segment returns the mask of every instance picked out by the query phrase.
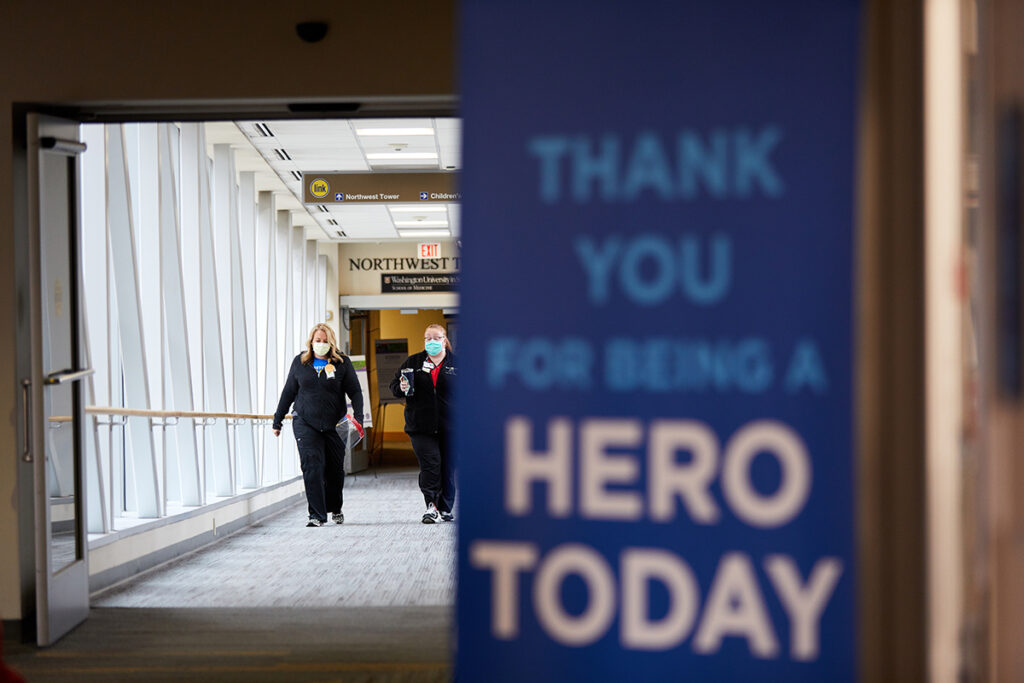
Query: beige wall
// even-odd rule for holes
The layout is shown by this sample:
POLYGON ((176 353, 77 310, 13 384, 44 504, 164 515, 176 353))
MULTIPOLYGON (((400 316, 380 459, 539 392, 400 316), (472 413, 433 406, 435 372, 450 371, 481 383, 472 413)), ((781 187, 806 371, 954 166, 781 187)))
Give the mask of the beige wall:
MULTIPOLYGON (((395 96, 433 101, 454 93, 454 0, 411 3, 392 0, 341 3, 334 0, 313 0, 299 4, 193 0, 159 3, 112 0, 36 2, 27 0, 4 0, 0 22, 0 63, 4 64, 0 92, 0 208, 0 244, 11 245, 14 229, 12 175, 14 108, 15 103, 66 105, 85 102, 130 102, 170 108, 172 104, 206 99, 201 108, 210 111, 214 102, 227 103, 222 112, 238 111, 257 101, 277 103, 302 100, 369 101, 395 96), (296 38, 295 23, 312 19, 328 21, 331 30, 324 41, 310 45, 296 38)), ((17 381, 12 360, 0 365, 0 548, 19 548, 17 506, 17 381)), ((17 293, 13 274, 15 254, 8 248, 0 250, 0 330, 0 354, 11 360, 16 352, 17 293)), ((6 552, 0 558, 0 619, 17 619, 22 616, 18 553, 6 552)))
POLYGON ((437 274, 458 272, 455 259, 460 257, 456 242, 449 240, 424 239, 423 242, 440 242, 441 259, 429 259, 425 265, 418 257, 418 242, 363 243, 343 244, 339 246, 338 281, 340 295, 370 295, 381 294, 381 273, 418 273, 437 274), (382 259, 379 269, 365 268, 367 259, 382 259), (400 267, 384 259, 403 259, 400 267), (426 266, 434 269, 424 270, 426 266), (408 261, 417 262, 411 265, 408 261))

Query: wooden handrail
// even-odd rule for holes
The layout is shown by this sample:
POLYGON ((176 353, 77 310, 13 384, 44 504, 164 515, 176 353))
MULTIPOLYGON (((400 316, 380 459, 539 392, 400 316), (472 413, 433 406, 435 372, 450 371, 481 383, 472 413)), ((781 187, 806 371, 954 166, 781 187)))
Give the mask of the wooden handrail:
MULTIPOLYGON (((148 417, 200 418, 225 418, 248 419, 273 419, 273 414, 261 414, 193 411, 179 411, 151 410, 93 406, 86 406, 85 412, 89 414, 148 417)), ((291 415, 287 415, 284 419, 290 419, 291 415)))
MULTIPOLYGON (((175 411, 136 409, 96 406, 85 406, 85 413, 95 415, 110 415, 134 417, 188 418, 223 418, 273 420, 274 414, 261 414, 191 411, 175 411)), ((49 422, 71 422, 71 416, 50 416, 49 422)), ((291 419, 291 415, 286 415, 284 419, 291 419)))

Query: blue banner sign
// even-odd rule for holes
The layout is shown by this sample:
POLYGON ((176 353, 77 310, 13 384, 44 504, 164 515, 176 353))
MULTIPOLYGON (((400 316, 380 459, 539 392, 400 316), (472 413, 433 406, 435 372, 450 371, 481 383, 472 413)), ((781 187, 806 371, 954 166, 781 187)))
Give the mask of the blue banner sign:
POLYGON ((462 99, 464 120, 462 325, 458 436, 461 501, 458 582, 458 676, 464 681, 853 681, 856 677, 854 470, 852 455, 853 198, 859 3, 853 0, 650 2, 464 0, 462 6, 462 99))

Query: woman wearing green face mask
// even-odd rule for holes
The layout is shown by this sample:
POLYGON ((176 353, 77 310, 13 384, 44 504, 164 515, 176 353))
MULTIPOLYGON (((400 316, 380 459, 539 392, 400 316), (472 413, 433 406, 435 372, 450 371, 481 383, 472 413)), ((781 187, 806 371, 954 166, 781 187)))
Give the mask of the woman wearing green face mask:
POLYGON ((306 350, 293 360, 273 421, 273 434, 279 437, 284 417, 294 401, 293 430, 299 452, 309 512, 307 527, 323 526, 329 512, 334 522, 340 525, 345 520, 342 512, 345 447, 335 428, 347 411, 346 394, 353 406, 353 422, 361 425, 363 414, 363 398, 360 385, 351 362, 338 351, 333 330, 321 322, 314 326, 307 340, 306 350))
POLYGON ((419 483, 426 505, 421 521, 426 524, 454 520, 453 511, 455 496, 455 465, 452 449, 451 427, 452 407, 451 393, 457 372, 457 365, 454 353, 443 326, 435 324, 426 327, 424 338, 424 351, 410 356, 396 373, 390 385, 393 395, 406 400, 405 417, 405 430, 410 436, 420 467, 419 483))

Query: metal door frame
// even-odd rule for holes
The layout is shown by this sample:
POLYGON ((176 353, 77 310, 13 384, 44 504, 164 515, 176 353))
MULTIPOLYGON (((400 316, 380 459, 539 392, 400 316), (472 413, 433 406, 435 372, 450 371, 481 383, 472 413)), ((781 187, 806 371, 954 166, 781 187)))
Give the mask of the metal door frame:
MULTIPOLYGON (((26 406, 31 419, 42 415, 42 369, 38 359, 33 360, 32 339, 41 337, 41 291, 37 276, 40 242, 38 228, 38 182, 30 183, 29 178, 38 176, 38 139, 32 140, 30 120, 38 118, 75 124, 87 122, 117 123, 167 121, 232 121, 250 117, 270 120, 392 118, 458 115, 458 97, 441 95, 430 97, 378 97, 343 103, 315 100, 298 103, 270 98, 259 100, 184 100, 180 101, 83 103, 72 105, 44 104, 15 104, 13 114, 14 139, 12 168, 14 224, 15 278, 18 307, 16 331, 16 372, 19 380, 30 379, 29 387, 18 386, 18 441, 17 494, 22 640, 29 640, 49 624, 40 624, 37 599, 48 587, 49 577, 37 569, 46 562, 47 546, 37 543, 37 530, 47 528, 47 506, 36 502, 37 481, 45 487, 45 477, 40 480, 36 473, 37 458, 24 459, 25 451, 42 442, 42 427, 37 424, 26 430, 26 406)), ((76 497, 78 508, 76 518, 81 528, 84 560, 79 570, 88 586, 88 541, 84 526, 86 515, 83 471, 78 484, 83 487, 76 497)), ((45 475, 44 462, 39 462, 39 472, 45 475)), ((80 264, 75 264, 76 276, 80 276, 80 264)))
POLYGON ((78 239, 79 208, 77 198, 78 176, 77 154, 85 147, 77 144, 77 122, 31 114, 25 117, 22 144, 16 146, 16 187, 26 203, 19 213, 15 237, 17 294, 19 302, 17 333, 17 374, 19 382, 19 491, 30 495, 19 495, 19 529, 21 554, 23 613, 34 608, 28 626, 34 621, 37 644, 49 646, 88 615, 88 555, 87 550, 84 451, 80 432, 84 422, 83 402, 76 382, 71 424, 78 426, 71 439, 75 456, 73 464, 74 532, 78 557, 68 565, 52 573, 50 507, 47 486, 47 458, 45 449, 44 398, 45 387, 59 382, 43 377, 43 359, 38 351, 43 337, 43 311, 41 273, 41 154, 53 154, 68 158, 71 172, 68 189, 69 243, 68 311, 72 322, 71 341, 74 364, 80 364, 81 325, 78 295, 79 286, 78 239), (40 129, 60 129, 61 135, 40 140, 40 129), (27 563, 32 565, 31 581, 26 581, 27 563))

